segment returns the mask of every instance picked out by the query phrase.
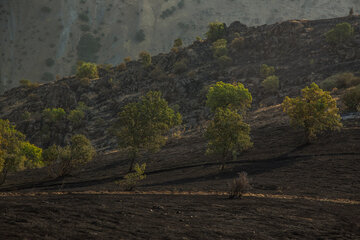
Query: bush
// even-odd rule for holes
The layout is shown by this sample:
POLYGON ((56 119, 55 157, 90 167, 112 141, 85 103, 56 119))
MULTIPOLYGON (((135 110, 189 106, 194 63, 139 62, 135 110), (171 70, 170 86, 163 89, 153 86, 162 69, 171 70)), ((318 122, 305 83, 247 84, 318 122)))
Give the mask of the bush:
POLYGON ((340 88, 345 88, 359 84, 360 84, 360 77, 359 77, 354 76, 354 74, 349 72, 344 72, 346 73, 342 73, 336 74, 327 78, 324 80, 319 84, 322 89, 329 91, 333 90, 335 88, 342 89, 340 88))
POLYGON ((82 35, 76 49, 77 49, 77 51, 78 59, 82 61, 89 62, 96 62, 98 58, 97 54, 101 47, 100 40, 99 38, 95 38, 91 33, 84 33, 86 34, 82 35))
POLYGON ((218 58, 217 61, 220 66, 221 67, 223 68, 231 65, 232 63, 232 58, 231 58, 227 56, 222 56, 218 58))
POLYGON ((182 47, 183 43, 181 38, 177 38, 179 39, 175 39, 174 42, 173 46, 174 48, 178 48, 182 47))
POLYGON ((345 105, 346 106, 348 111, 354 111, 352 112, 359 111, 360 111, 360 85, 357 86, 347 91, 342 97, 342 101, 345 105))
POLYGON ((216 154, 222 156, 222 163, 221 170, 223 170, 226 162, 228 158, 232 156, 236 152, 240 152, 249 149, 253 144, 250 139, 250 126, 242 121, 242 117, 237 112, 233 111, 229 108, 217 108, 214 118, 210 123, 205 132, 205 136, 208 140, 207 150, 207 154, 216 154))
POLYGON ((42 113, 43 117, 47 122, 54 123, 62 120, 65 119, 66 113, 64 109, 60 108, 51 108, 53 109, 48 108, 46 109, 44 109, 42 113))
POLYGON ((98 73, 98 69, 96 64, 95 63, 85 62, 80 62, 77 67, 76 77, 79 79, 87 78, 92 79, 97 78, 99 77, 98 73))
POLYGON ((143 180, 146 178, 145 171, 146 167, 146 163, 140 165, 136 163, 134 167, 135 172, 126 174, 124 177, 124 180, 116 182, 118 184, 123 187, 125 191, 130 191, 134 190, 137 185, 138 185, 139 181, 143 180))
POLYGON ((210 87, 206 97, 208 98, 206 104, 214 113, 217 108, 222 108, 229 107, 234 110, 243 112, 248 109, 251 105, 252 101, 252 97, 249 91, 245 88, 243 84, 239 83, 230 84, 219 81, 214 85, 210 87))
POLYGON ((264 78, 271 76, 275 74, 275 68, 273 66, 269 66, 265 64, 262 64, 260 68, 260 72, 261 76, 266 77, 264 78))
POLYGON ((231 189, 229 194, 229 198, 241 198, 243 194, 244 193, 251 188, 250 187, 248 176, 246 172, 240 172, 242 173, 238 173, 238 177, 234 179, 232 184, 231 189))
POLYGON ((91 29, 89 25, 84 24, 80 26, 81 31, 86 32, 91 30, 89 29, 91 29))
POLYGON ((129 57, 125 57, 124 60, 124 62, 127 63, 131 62, 131 57, 127 56, 129 57))
POLYGON ((80 13, 78 17, 79 17, 80 20, 85 22, 89 22, 89 18, 87 14, 85 13, 80 13))
POLYGON ((228 54, 227 43, 226 39, 220 39, 216 41, 212 44, 213 56, 216 58, 218 58, 222 56, 226 56, 228 54))
POLYGON ((243 37, 239 37, 234 39, 233 39, 230 46, 231 48, 237 51, 239 51, 243 48, 244 44, 244 40, 245 41, 243 37))
POLYGON ((126 70, 126 63, 122 62, 124 63, 120 63, 117 67, 116 69, 119 71, 123 71, 126 70))
POLYGON ((36 147, 28 142, 25 141, 25 135, 15 129, 15 126, 10 124, 9 120, 4 120, 0 119, 0 185, 4 183, 9 172, 14 172, 28 168, 33 168, 42 166, 41 149, 36 147))
POLYGON ((145 40, 145 34, 143 29, 141 29, 137 31, 134 38, 136 42, 140 42, 139 43, 145 40))
POLYGON ((175 73, 180 74, 186 71, 188 68, 186 59, 181 59, 183 60, 178 61, 175 63, 173 68, 175 73))
POLYGON ((208 31, 206 34, 207 39, 212 42, 213 42, 224 37, 226 33, 226 27, 224 23, 218 22, 213 22, 208 25, 208 31))
POLYGON ((67 175, 77 168, 84 165, 93 159, 95 151, 90 142, 84 135, 74 135, 71 139, 71 144, 67 146, 63 147, 53 145, 47 149, 43 153, 43 159, 45 163, 48 167, 49 175, 55 177, 62 177, 67 175))
POLYGON ((51 67, 55 64, 55 61, 51 58, 47 58, 45 62, 46 64, 46 66, 51 67))
POLYGON ((349 40, 353 37, 354 32, 354 28, 352 27, 350 23, 345 22, 343 23, 337 24, 335 28, 331 29, 330 31, 325 34, 327 42, 331 44, 336 45, 340 44, 349 40))
POLYGON ((175 113, 173 109, 169 108, 166 100, 162 98, 160 92, 154 92, 150 91, 146 95, 142 97, 140 101, 136 103, 128 103, 119 114, 119 118, 113 128, 114 133, 118 138, 119 147, 122 149, 126 149, 130 158, 130 171, 132 170, 135 159, 138 155, 140 150, 144 150, 156 152, 165 144, 167 139, 164 135, 169 131, 169 129, 181 123, 181 116, 179 113, 175 113))
POLYGON ((283 111, 290 117, 290 121, 293 126, 299 126, 304 128, 307 142, 312 142, 310 141, 316 138, 317 134, 327 129, 332 130, 338 130, 342 127, 340 114, 338 114, 339 110, 336 105, 336 101, 331 96, 329 92, 324 91, 318 87, 315 83, 311 83, 310 87, 305 87, 302 91, 302 97, 292 98, 286 97, 282 104, 283 111))
POLYGON ((27 88, 35 88, 39 86, 41 84, 37 83, 34 83, 27 79, 23 79, 19 81, 21 86, 27 88))
POLYGON ((143 51, 141 52, 140 52, 139 56, 140 60, 145 67, 149 67, 151 64, 151 56, 149 52, 143 51))
POLYGON ((264 80, 263 80, 261 84, 267 92, 274 93, 276 93, 278 91, 279 87, 279 78, 277 76, 273 75, 274 76, 269 76, 264 80))
POLYGON ((85 117, 85 113, 83 111, 77 109, 71 110, 67 118, 75 127, 81 126, 82 123, 85 117))
POLYGON ((168 77, 161 67, 158 65, 151 71, 150 76, 152 79, 160 81, 164 81, 168 79, 168 77))

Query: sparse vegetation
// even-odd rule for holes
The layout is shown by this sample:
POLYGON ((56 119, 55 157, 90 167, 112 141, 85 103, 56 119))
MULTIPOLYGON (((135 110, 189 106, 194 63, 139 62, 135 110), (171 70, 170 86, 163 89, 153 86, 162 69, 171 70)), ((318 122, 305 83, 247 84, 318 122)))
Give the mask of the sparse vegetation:
POLYGON ((210 87, 207 96, 207 100, 206 104, 214 113, 217 108, 228 108, 232 109, 236 111, 245 112, 251 105, 252 101, 252 97, 249 91, 245 88, 243 84, 239 83, 235 83, 231 84, 227 83, 223 83, 221 81, 210 87))
POLYGON ((230 46, 230 47, 236 51, 240 51, 243 48, 244 44, 245 41, 243 37, 236 37, 238 38, 234 38, 231 43, 230 46))
POLYGON ((217 41, 213 42, 212 47, 213 52, 213 56, 216 58, 218 58, 222 56, 226 56, 228 54, 227 43, 226 39, 218 39, 217 41))
POLYGON ((343 73, 339 73, 329 77, 324 80, 319 84, 322 89, 329 91, 333 90, 335 88, 341 89, 342 88, 346 88, 360 84, 360 77, 358 77, 354 76, 354 74, 349 72, 345 72, 343 73))
POLYGON ((292 98, 286 97, 282 103, 283 111, 289 115, 290 119, 291 125, 300 127, 304 128, 307 142, 310 142, 316 138, 318 133, 320 133, 326 130, 339 130, 342 126, 341 121, 340 123, 341 118, 339 114, 339 110, 336 105, 336 101, 331 97, 330 93, 321 89, 315 83, 311 83, 310 87, 305 87, 302 91, 302 95, 296 98, 292 98))
POLYGON ((188 68, 186 59, 182 59, 180 60, 175 63, 173 68, 175 73, 180 74, 185 72, 188 68))
POLYGON ((45 163, 48 167, 49 175, 53 177, 62 177, 67 175, 77 168, 84 165, 93 159, 95 151, 90 142, 84 135, 74 135, 71 139, 71 144, 64 147, 53 145, 47 149, 43 153, 43 159, 45 163))
POLYGON ((48 108, 43 110, 42 115, 45 121, 50 123, 54 123, 62 120, 65 119, 66 113, 64 109, 62 108, 48 108))
POLYGON ((22 87, 29 88, 35 88, 39 86, 39 83, 34 83, 27 79, 21 79, 19 82, 22 87))
POLYGON ((350 23, 344 22, 343 23, 337 24, 335 27, 325 34, 327 42, 333 45, 337 45, 345 42, 349 40, 353 37, 354 32, 354 28, 352 27, 350 23))
POLYGON ((150 53, 146 51, 141 51, 143 52, 140 52, 139 56, 141 63, 142 61, 143 66, 148 67, 151 65, 151 57, 150 53))
POLYGON ((162 81, 164 81, 168 79, 168 76, 167 75, 161 67, 161 66, 158 65, 151 71, 150 76, 152 79, 155 79, 161 82, 162 81))
POLYGON ((262 77, 266 78, 275 74, 275 68, 273 66, 269 66, 265 64, 262 64, 260 68, 260 73, 262 77))
POLYGON ((168 103, 162 98, 160 92, 153 92, 151 91, 144 95, 139 102, 127 104, 119 114, 119 118, 118 121, 113 128, 114 133, 118 138, 119 147, 126 150, 128 152, 130 159, 130 166, 129 171, 131 171, 135 160, 138 155, 140 150, 144 150, 156 152, 165 144, 167 139, 164 135, 169 131, 169 129, 181 123, 181 116, 179 113, 175 113, 174 110, 168 107, 168 103))
POLYGON ((223 67, 230 66, 232 63, 232 58, 229 58, 231 57, 224 55, 226 56, 222 56, 217 59, 217 61, 220 66, 220 67, 225 68, 223 67))
POLYGON ((4 183, 9 172, 14 172, 28 168, 34 168, 42 166, 42 159, 41 157, 42 149, 35 146, 26 141, 25 140, 25 136, 21 132, 17 131, 14 125, 13 125, 7 120, 0 119, 0 185, 4 183))
POLYGON ((129 57, 125 57, 124 60, 124 61, 127 65, 127 63, 131 62, 131 57, 127 56, 129 57))
POLYGON ((279 86, 279 78, 277 76, 273 75, 272 76, 268 76, 265 80, 263 80, 261 84, 267 92, 274 93, 278 92, 279 86))
POLYGON ((213 22, 208 25, 208 31, 206 34, 207 39, 212 42, 213 42, 224 37, 226 33, 226 31, 225 24, 220 22, 213 22))

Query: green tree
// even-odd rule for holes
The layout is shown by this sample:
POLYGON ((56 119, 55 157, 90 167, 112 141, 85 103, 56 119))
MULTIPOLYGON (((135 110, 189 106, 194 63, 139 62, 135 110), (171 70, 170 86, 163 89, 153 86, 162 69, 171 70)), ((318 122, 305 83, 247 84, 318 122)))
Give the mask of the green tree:
POLYGON ((141 165, 140 166, 137 162, 134 167, 134 172, 126 174, 124 177, 125 178, 121 181, 115 182, 118 184, 122 186, 123 186, 126 191, 132 191, 138 184, 138 182, 144 180, 146 177, 145 171, 146 167, 146 163, 144 163, 141 165))
POLYGON ((224 23, 218 22, 213 22, 208 25, 208 31, 206 34, 207 39, 211 41, 211 42, 215 41, 224 37, 226 33, 226 27, 224 23))
POLYGON ((348 111, 360 111, 360 85, 357 86, 347 91, 342 97, 342 101, 345 105, 346 106, 348 111))
POLYGON ((315 83, 311 83, 310 87, 306 87, 302 90, 302 94, 300 97, 292 98, 286 97, 282 104, 283 111, 290 117, 290 121, 293 126, 299 126, 304 128, 307 142, 311 142, 311 140, 315 139, 317 134, 327 129, 332 130, 339 130, 342 126, 341 121, 340 123, 341 118, 339 114, 339 110, 336 105, 336 101, 331 97, 330 93, 321 89, 315 83))
POLYGON ((140 52, 139 56, 140 60, 145 67, 149 67, 151 64, 151 56, 149 52, 143 51, 141 52, 140 52))
POLYGON ((234 38, 232 41, 230 47, 231 45, 231 48, 237 51, 239 51, 243 48, 245 40, 243 37, 236 37, 238 38, 234 38))
POLYGON ((251 105, 252 101, 252 97, 250 92, 245 88, 243 84, 239 83, 235 83, 231 84, 219 81, 215 85, 211 86, 207 94, 207 100, 206 104, 214 113, 217 108, 222 108, 229 107, 234 110, 243 112, 247 110, 251 105))
POLYGON ((43 160, 48 167, 50 175, 56 177, 62 177, 67 175, 71 173, 75 169, 86 164, 87 163, 92 160, 95 154, 95 150, 92 145, 90 141, 83 135, 80 134, 72 136, 71 140, 71 144, 64 147, 53 145, 45 150, 44 149, 43 156, 43 160))
POLYGON ((174 42, 173 47, 178 48, 182 47, 183 43, 181 38, 178 38, 174 40, 174 42))
POLYGON ((234 153, 243 151, 249 149, 253 144, 250 139, 250 127, 248 124, 244 123, 242 117, 237 113, 228 108, 217 108, 214 118, 210 123, 205 132, 205 136, 208 140, 207 150, 207 154, 217 154, 222 156, 222 163, 221 170, 223 170, 226 162, 234 153))
POLYGON ((226 56, 228 53, 227 44, 227 40, 225 39, 219 39, 212 43, 213 56, 216 58, 218 58, 222 56, 226 56))
POLYGON ((164 136, 172 127, 181 124, 181 115, 169 107, 165 99, 162 98, 160 92, 153 92, 151 91, 144 95, 139 102, 127 104, 119 114, 119 118, 113 129, 115 134, 118 138, 119 147, 126 150, 128 152, 130 159, 130 166, 129 171, 133 170, 133 165, 136 158, 139 154, 139 150, 145 150, 155 152, 159 150, 166 142, 167 138, 164 136))
POLYGON ((340 44, 349 40, 353 37, 354 31, 354 29, 350 23, 345 22, 337 24, 333 29, 332 29, 325 34, 326 40, 331 44, 335 45, 340 44))
POLYGON ((64 109, 60 108, 51 108, 53 109, 48 108, 46 109, 44 109, 42 113, 43 117, 45 120, 46 121, 51 122, 49 123, 54 123, 62 120, 65 119, 66 113, 64 109))
POLYGON ((260 68, 260 74, 265 78, 271 76, 275 74, 275 68, 273 66, 269 66, 265 64, 262 64, 260 68))
POLYGON ((98 78, 99 77, 98 73, 98 69, 96 64, 95 63, 85 62, 79 62, 78 66, 77 67, 76 77, 79 79, 87 78, 90 79, 98 78))
POLYGON ((42 160, 41 156, 42 150, 31 144, 25 140, 25 135, 15 129, 15 126, 10 124, 9 120, 4 120, 0 119, 0 184, 3 184, 5 180, 8 173, 17 171, 22 170, 26 168, 33 168, 42 166, 42 160))

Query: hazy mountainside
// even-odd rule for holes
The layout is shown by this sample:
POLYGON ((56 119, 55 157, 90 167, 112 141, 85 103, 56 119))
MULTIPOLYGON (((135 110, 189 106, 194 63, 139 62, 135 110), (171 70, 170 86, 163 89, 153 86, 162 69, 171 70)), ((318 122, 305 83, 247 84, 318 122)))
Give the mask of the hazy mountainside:
POLYGON ((53 143, 66 144, 74 133, 81 133, 87 135, 99 150, 116 148, 116 139, 111 136, 109 129, 115 121, 117 114, 126 103, 133 101, 150 90, 160 90, 168 102, 184 115, 184 123, 187 128, 198 127, 209 118, 209 112, 205 107, 205 96, 208 85, 220 81, 228 82, 239 81, 249 88, 254 100, 252 109, 279 103, 288 95, 297 96, 301 88, 312 82, 318 83, 331 75, 347 71, 358 74, 360 67, 360 16, 348 16, 350 17, 311 21, 288 21, 271 25, 265 25, 257 27, 248 27, 238 22, 234 22, 227 28, 225 37, 229 44, 239 34, 244 37, 244 44, 241 49, 233 49, 228 43, 229 55, 233 60, 231 64, 223 66, 213 56, 210 41, 196 41, 192 44, 175 52, 153 56, 151 67, 145 67, 138 61, 130 61, 124 70, 118 66, 108 69, 100 69, 100 78, 87 83, 73 76, 35 87, 20 87, 7 91, 0 99, 0 117, 16 123, 18 128, 28 136, 30 141, 40 146, 47 146, 53 143), (75 125, 66 118, 51 124, 41 115, 44 108, 64 108, 67 113, 76 108, 81 100, 89 107, 86 116, 86 121, 75 125), (324 34, 337 24, 348 21, 354 28, 354 38, 350 41, 333 48, 327 43, 324 34), (260 65, 264 63, 275 66, 276 74, 280 79, 280 89, 278 93, 267 93, 261 85, 263 78, 259 71, 260 65))
POLYGON ((74 67, 78 59, 100 63, 119 64, 125 56, 136 57, 140 51, 147 50, 154 54, 169 50, 174 39, 181 37, 186 44, 191 43, 197 35, 202 37, 208 23, 216 20, 228 23, 237 20, 249 26, 267 24, 290 19, 317 19, 344 16, 348 14, 350 6, 354 8, 356 14, 360 8, 360 2, 356 0, 344 0, 340 1, 326 0, 279 0, 265 1, 243 0, 226 0, 222 1, 212 0, 108 0, 0 0, 0 27, 1 35, 0 42, 1 46, 0 71, 0 90, 18 85, 19 80, 23 78, 41 82, 54 80, 56 75, 65 76, 74 73, 74 67))

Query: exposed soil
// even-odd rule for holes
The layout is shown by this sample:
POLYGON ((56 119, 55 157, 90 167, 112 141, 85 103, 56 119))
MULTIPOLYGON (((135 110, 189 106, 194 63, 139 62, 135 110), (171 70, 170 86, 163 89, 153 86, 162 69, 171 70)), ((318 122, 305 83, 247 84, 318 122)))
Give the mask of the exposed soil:
POLYGON ((324 134, 315 142, 309 145, 302 145, 303 134, 301 130, 295 130, 289 127, 288 121, 281 112, 278 105, 264 109, 260 109, 248 115, 247 121, 251 123, 254 148, 226 164, 225 172, 219 173, 219 163, 215 157, 204 155, 206 144, 200 133, 201 129, 191 131, 178 139, 171 139, 161 152, 144 157, 138 160, 147 162, 147 177, 133 194, 115 192, 122 190, 113 182, 121 179, 129 167, 126 155, 116 152, 100 155, 91 163, 71 176, 61 179, 53 180, 46 176, 46 169, 29 170, 10 175, 6 182, 0 189, 0 232, 3 239, 360 239, 360 120, 344 120, 344 129, 340 132, 324 134), (229 182, 241 171, 246 171, 251 179, 252 190, 241 199, 228 199, 226 193, 229 189, 229 182))

